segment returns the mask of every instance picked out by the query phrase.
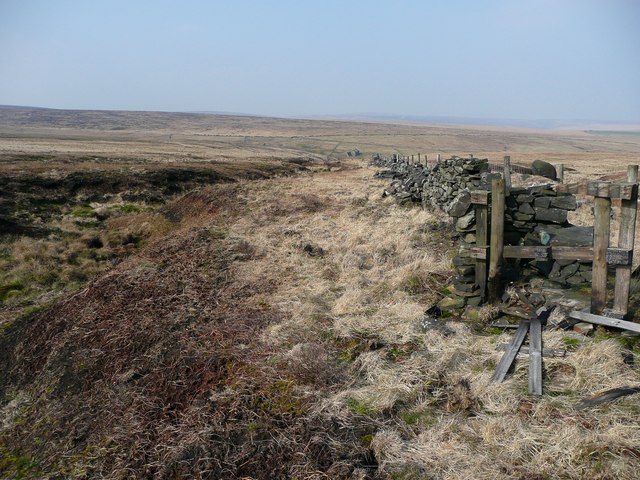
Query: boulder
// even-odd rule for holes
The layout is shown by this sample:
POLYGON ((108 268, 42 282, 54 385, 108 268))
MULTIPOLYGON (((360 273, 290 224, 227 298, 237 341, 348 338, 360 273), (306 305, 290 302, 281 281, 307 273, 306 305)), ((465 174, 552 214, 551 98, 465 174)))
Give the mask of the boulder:
POLYGON ((533 160, 532 167, 534 174, 548 178, 553 180, 557 180, 557 173, 555 167, 551 164, 542 160, 533 160))
POLYGON ((466 231, 470 229, 474 225, 475 221, 475 210, 471 210, 465 215, 459 218, 456 223, 456 230, 461 231, 466 231))
POLYGON ((453 217, 461 217, 465 215, 469 210, 471 206, 471 197, 470 193, 465 191, 456 196, 449 207, 448 214, 453 217))

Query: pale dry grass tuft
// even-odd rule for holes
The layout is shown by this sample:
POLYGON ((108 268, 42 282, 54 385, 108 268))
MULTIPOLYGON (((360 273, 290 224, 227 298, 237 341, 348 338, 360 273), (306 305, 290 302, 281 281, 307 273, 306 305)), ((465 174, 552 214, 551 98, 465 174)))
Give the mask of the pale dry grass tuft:
MULTIPOLYGON (((490 378, 503 352, 495 351, 495 344, 510 342, 512 332, 482 337, 460 322, 446 323, 454 333, 447 337, 436 331, 422 332, 417 328, 426 308, 440 298, 440 290, 448 284, 453 245, 447 242, 447 233, 421 227, 439 222, 442 218, 418 208, 403 208, 378 195, 380 184, 362 175, 362 169, 305 177, 294 182, 287 179, 270 181, 268 189, 245 185, 254 217, 241 219, 229 232, 242 237, 254 246, 257 259, 234 267, 236 276, 266 278, 285 286, 263 301, 289 314, 283 323, 266 328, 261 337, 265 343, 290 345, 290 355, 299 358, 312 350, 313 338, 334 336, 338 356, 347 362, 347 383, 314 406, 313 414, 328 417, 346 428, 352 428, 360 417, 384 422, 370 443, 382 473, 404 478, 439 478, 472 479, 569 477, 574 478, 631 478, 640 461, 629 445, 640 444, 640 432, 631 415, 640 401, 632 397, 593 413, 576 410, 580 397, 615 386, 640 383, 637 370, 623 362, 621 347, 613 340, 588 342, 565 357, 545 359, 547 394, 538 400, 527 395, 527 357, 522 355, 504 384, 490 384, 490 378), (324 256, 312 257, 301 248, 308 243, 323 248, 324 256), (312 202, 301 201, 302 192, 313 193, 312 202), (274 210, 268 202, 276 195, 278 209, 274 210)), ((563 332, 545 332, 545 348, 563 347, 563 332)), ((482 308, 483 322, 495 318, 495 307, 482 308)))

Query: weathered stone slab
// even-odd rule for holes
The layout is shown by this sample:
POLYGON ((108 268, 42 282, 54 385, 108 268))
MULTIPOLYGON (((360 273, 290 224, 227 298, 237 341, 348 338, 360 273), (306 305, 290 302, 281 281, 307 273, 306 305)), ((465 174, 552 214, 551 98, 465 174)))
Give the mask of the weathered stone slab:
POLYGON ((475 210, 471 210, 466 214, 458 219, 456 223, 456 230, 461 231, 465 231, 470 229, 475 223, 475 210))
POLYGON ((577 201, 575 196, 571 195, 562 195, 564 196, 559 196, 551 199, 551 207, 563 209, 568 210, 575 210, 577 207, 577 201))
POLYGON ((465 191, 455 197, 450 206, 448 212, 449 215, 455 217, 460 217, 464 216, 468 212, 471 207, 471 194, 465 191))
POLYGON ((534 201, 534 206, 537 208, 550 208, 552 199, 548 197, 536 197, 534 201))
POLYGON ((537 221, 548 222, 552 223, 563 224, 567 222, 567 210, 565 210, 554 208, 541 208, 535 207, 535 218, 537 221))

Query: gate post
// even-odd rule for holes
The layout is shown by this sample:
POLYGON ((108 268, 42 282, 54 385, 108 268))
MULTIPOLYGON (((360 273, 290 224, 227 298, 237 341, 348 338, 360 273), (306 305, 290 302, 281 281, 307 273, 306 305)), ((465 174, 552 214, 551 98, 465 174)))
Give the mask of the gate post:
POLYGON ((594 227, 593 261, 592 270, 592 289, 591 312, 600 315, 606 306, 607 266, 606 254, 609 246, 610 225, 611 200, 609 197, 609 184, 604 182, 594 182, 595 186, 594 227))
MULTIPOLYGON (((634 185, 630 200, 621 200, 621 214, 618 247, 632 249, 630 265, 617 266, 616 272, 614 302, 613 309, 622 313, 625 317, 628 312, 630 282, 632 267, 637 212, 638 192, 637 186, 634 185)), ((628 165, 627 180, 630 183, 637 184, 638 180, 638 165, 628 165)))
POLYGON ((488 285, 489 289, 489 301, 493 302, 499 300, 501 296, 501 271, 504 243, 504 226, 505 204, 505 183, 504 178, 495 178, 492 180, 491 219, 490 252, 488 285))

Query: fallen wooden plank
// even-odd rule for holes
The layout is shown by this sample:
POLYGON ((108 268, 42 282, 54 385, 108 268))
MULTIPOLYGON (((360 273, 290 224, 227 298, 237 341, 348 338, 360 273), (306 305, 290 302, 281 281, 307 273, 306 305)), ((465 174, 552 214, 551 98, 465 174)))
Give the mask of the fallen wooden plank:
POLYGON ((496 370, 491 380, 492 383, 501 383, 504 379, 507 373, 514 361, 521 347, 528 332, 530 322, 526 320, 523 320, 518 327, 512 340, 497 366, 496 370))
POLYGON ((542 390, 543 386, 542 381, 542 328, 540 319, 534 318, 530 321, 529 334, 530 339, 529 342, 530 346, 529 361, 529 393, 532 395, 542 395, 542 390))
POLYGON ((533 316, 533 311, 529 311, 525 309, 513 307, 499 306, 498 308, 500 312, 506 315, 528 320, 533 316))
MULTIPOLYGON (((549 358, 561 358, 566 356, 566 349, 562 348, 542 348, 542 356, 549 358)), ((506 351, 509 346, 509 343, 503 343, 501 344, 497 344, 495 348, 496 351, 506 351)), ((530 350, 528 346, 524 345, 520 348, 519 354, 528 355, 530 350)))
POLYGON ((640 333, 640 324, 618 319, 605 317, 604 316, 578 311, 572 311, 569 315, 569 317, 580 320, 595 324, 613 327, 627 330, 640 333))

